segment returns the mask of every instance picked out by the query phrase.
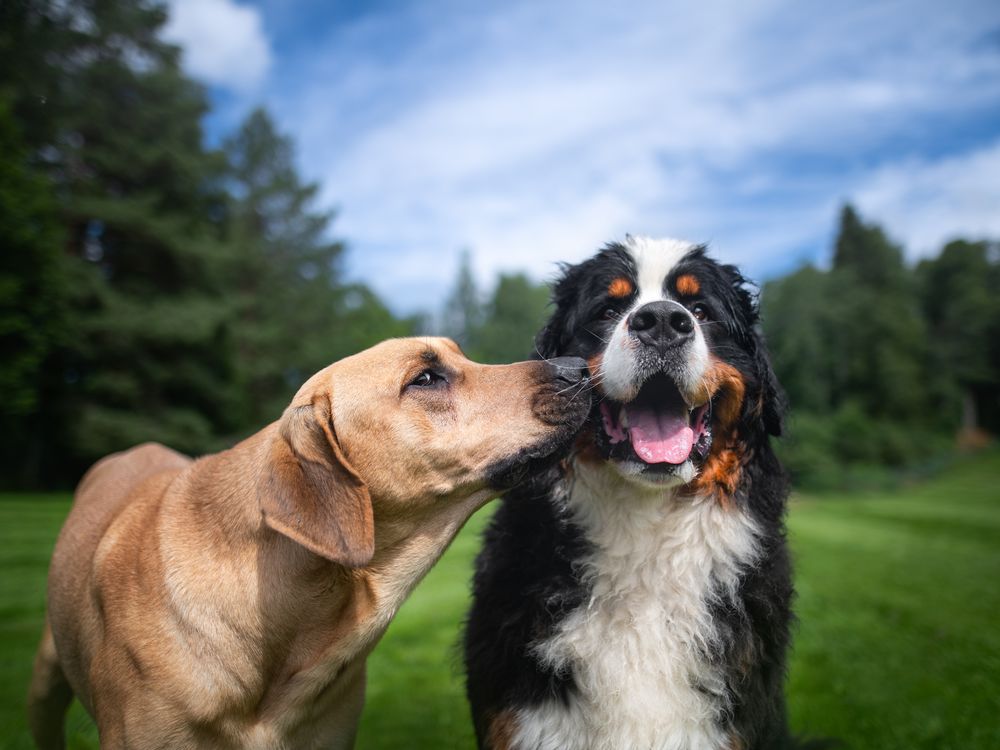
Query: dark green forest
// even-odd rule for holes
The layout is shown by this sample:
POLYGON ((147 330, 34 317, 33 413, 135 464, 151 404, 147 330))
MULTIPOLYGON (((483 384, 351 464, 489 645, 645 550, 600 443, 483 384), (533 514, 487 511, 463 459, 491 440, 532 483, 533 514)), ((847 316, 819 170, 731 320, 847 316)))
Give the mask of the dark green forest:
POLYGON ((817 488, 862 486, 907 474, 919 475, 940 467, 956 449, 982 447, 1000 427, 1000 246, 997 242, 956 240, 948 243, 936 257, 920 261, 915 267, 906 265, 902 248, 892 242, 877 225, 865 223, 849 205, 841 211, 828 271, 809 266, 763 285, 761 297, 762 320, 776 370, 791 407, 787 438, 779 447, 786 465, 799 484, 817 488))
MULTIPOLYGON (((13 0, 0 4, 0 398, 0 484, 12 487, 68 487, 97 457, 142 441, 157 440, 194 455, 230 444, 277 417, 300 383, 316 369, 387 337, 435 331, 454 336, 474 359, 501 363, 531 356, 533 334, 547 313, 548 289, 523 274, 502 274, 488 292, 477 289, 466 253, 449 297, 426 315, 400 319, 369 288, 345 278, 342 261, 347 248, 336 236, 333 213, 317 205, 317 187, 298 175, 293 144, 264 110, 256 110, 218 147, 207 146, 201 122, 210 109, 205 90, 181 72, 178 49, 159 39, 167 10, 153 2, 13 0)), ((842 210, 828 265, 807 267, 762 285, 763 325, 793 412, 783 456, 800 485, 828 486, 892 477, 941 465, 958 446, 982 444, 1000 425, 1000 249, 994 241, 955 239, 931 259, 908 266, 902 249, 848 206, 842 210)))

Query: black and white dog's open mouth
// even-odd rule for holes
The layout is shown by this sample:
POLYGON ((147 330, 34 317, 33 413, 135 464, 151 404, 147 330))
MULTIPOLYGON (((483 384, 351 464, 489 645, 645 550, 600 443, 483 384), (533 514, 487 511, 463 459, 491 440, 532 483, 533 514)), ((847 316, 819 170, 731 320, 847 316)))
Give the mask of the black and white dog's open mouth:
POLYGON ((690 460, 700 464, 708 456, 712 441, 711 424, 711 401, 694 407, 686 402, 672 378, 664 373, 657 373, 645 381, 635 399, 626 403, 617 402, 606 398, 600 402, 600 420, 598 430, 598 443, 609 458, 621 461, 631 460, 641 462, 652 468, 669 470, 690 460))

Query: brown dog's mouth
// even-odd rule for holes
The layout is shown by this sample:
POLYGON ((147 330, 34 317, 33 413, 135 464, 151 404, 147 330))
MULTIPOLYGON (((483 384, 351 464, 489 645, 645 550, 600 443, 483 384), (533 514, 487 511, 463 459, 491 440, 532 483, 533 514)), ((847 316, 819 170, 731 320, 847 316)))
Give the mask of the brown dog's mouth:
POLYGON ((711 401, 695 406, 688 405, 673 380, 664 373, 658 373, 645 382, 635 399, 624 404, 606 399, 600 402, 600 420, 598 430, 607 446, 608 457, 620 460, 638 460, 647 465, 668 467, 680 465, 691 459, 700 462, 706 458, 711 447, 711 401))

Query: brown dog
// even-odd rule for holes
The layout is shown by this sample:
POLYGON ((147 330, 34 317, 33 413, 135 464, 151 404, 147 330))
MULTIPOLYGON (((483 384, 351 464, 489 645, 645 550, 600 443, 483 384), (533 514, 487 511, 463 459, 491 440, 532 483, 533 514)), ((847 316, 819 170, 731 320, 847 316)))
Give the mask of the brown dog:
POLYGON ((469 362, 452 342, 442 339, 392 339, 322 370, 302 387, 281 419, 228 451, 194 460, 152 443, 101 460, 82 480, 55 549, 49 579, 49 611, 29 696, 29 720, 40 747, 63 747, 63 715, 73 693, 97 721, 102 748, 339 748, 352 746, 364 696, 365 660, 404 600, 476 508, 566 447, 586 417, 590 399, 572 397, 581 390, 584 362, 574 359, 486 367, 469 362))

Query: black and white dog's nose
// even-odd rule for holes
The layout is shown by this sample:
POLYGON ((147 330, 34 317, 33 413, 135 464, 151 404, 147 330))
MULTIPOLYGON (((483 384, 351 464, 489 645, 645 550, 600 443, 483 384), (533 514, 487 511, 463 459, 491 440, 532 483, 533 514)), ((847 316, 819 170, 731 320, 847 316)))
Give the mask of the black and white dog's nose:
POLYGON ((657 301, 646 304, 631 314, 627 321, 628 331, 645 345, 663 352, 672 347, 683 343, 693 335, 695 328, 695 321, 687 310, 674 302, 657 301))

